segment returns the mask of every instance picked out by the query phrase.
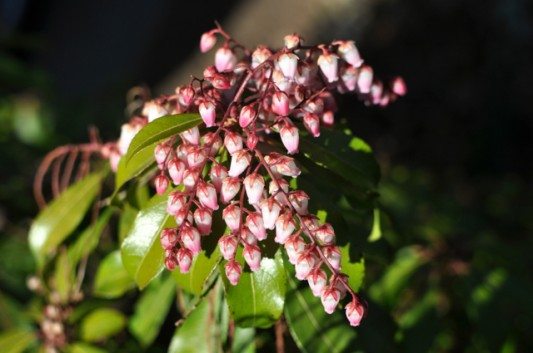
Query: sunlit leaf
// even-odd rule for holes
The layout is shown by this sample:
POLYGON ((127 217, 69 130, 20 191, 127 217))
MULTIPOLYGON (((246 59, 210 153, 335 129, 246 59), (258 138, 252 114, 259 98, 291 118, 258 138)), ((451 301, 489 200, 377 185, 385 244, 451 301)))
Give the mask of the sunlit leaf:
POLYGON ((55 288, 59 296, 60 301, 64 304, 67 303, 69 297, 73 287, 74 279, 74 269, 68 257, 67 253, 63 248, 56 260, 54 278, 55 288))
POLYGON ((340 247, 341 251, 341 266, 342 272, 348 276, 348 282, 350 286, 353 290, 357 292, 361 287, 364 279, 365 269, 365 263, 362 257, 357 263, 350 258, 350 242, 348 244, 340 247))
POLYGON ((382 235, 380 217, 380 210, 376 207, 373 212, 373 224, 371 232, 368 239, 369 242, 373 242, 378 240, 380 239, 382 235))
MULTIPOLYGON (((243 272, 240 278, 239 283, 235 286, 231 285, 224 274, 223 279, 229 308, 236 325, 244 327, 255 327, 264 328, 272 326, 279 318, 283 311, 287 286, 287 281, 280 252, 278 251, 275 258, 263 258, 261 262, 261 269, 255 272, 243 272)), ((223 266, 220 272, 224 272, 223 266)))
POLYGON ((232 346, 232 353, 255 353, 256 349, 255 344, 255 340, 256 330, 253 328, 248 328, 236 327, 234 333, 233 341, 232 346))
POLYGON ((107 353, 107 351, 83 342, 75 342, 67 347, 67 352, 70 353, 107 353))
POLYGON ((14 330, 7 331, 0 333, 0 347, 2 353, 18 353, 22 352, 28 348, 31 344, 35 342, 37 338, 35 332, 23 329, 12 329, 14 330))
POLYGON ((118 310, 107 308, 102 308, 94 311, 85 317, 81 323, 80 330, 81 336, 83 340, 90 342, 102 341, 122 331, 126 324, 126 317, 118 310))
POLYGON ((44 265, 44 256, 51 252, 79 225, 100 189, 100 186, 105 173, 100 172, 91 174, 81 180, 70 187, 57 198, 48 205, 38 216, 32 224, 29 234, 29 241, 31 249, 37 259, 40 266, 44 265))
POLYGON ((156 195, 150 201, 144 209, 139 212, 128 235, 124 240, 121 247, 122 259, 124 266, 130 275, 135 281, 139 288, 143 288, 156 276, 164 269, 164 257, 163 250, 160 244, 159 235, 163 228, 175 225, 175 220, 166 213, 166 202, 167 196, 163 195, 156 195))
POLYGON ((94 285, 94 295, 98 297, 111 298, 119 297, 135 286, 135 284, 122 263, 121 255, 119 250, 115 250, 106 256, 99 265, 96 275, 94 285))
POLYGON ((192 294, 198 295, 202 294, 204 290, 209 277, 215 271, 217 271, 217 265, 221 257, 218 247, 211 254, 210 256, 207 255, 205 250, 201 252, 195 257, 188 273, 184 274, 180 273, 179 270, 174 270, 172 274, 180 288, 192 294))
POLYGON ((141 343, 145 347, 150 345, 157 336, 162 325, 166 317, 175 296, 176 290, 174 280, 168 275, 164 280, 158 281, 153 281, 142 294, 140 298, 135 305, 134 313, 130 319, 128 326, 130 331, 141 343))

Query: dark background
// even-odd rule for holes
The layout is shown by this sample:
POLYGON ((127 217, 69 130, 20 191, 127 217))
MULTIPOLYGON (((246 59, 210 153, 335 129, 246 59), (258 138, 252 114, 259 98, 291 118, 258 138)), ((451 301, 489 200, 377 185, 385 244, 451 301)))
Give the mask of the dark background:
MULTIPOLYGON (((373 265, 370 255, 367 286, 392 269, 402 248, 417 248, 430 254, 430 261, 408 275, 397 301, 385 303, 373 298, 400 325, 401 336, 390 351, 525 352, 532 348, 527 338, 532 327, 532 301, 531 260, 533 220, 532 193, 533 69, 533 3, 525 0, 486 1, 432 0, 380 1, 369 5, 371 15, 363 25, 334 22, 316 29, 316 38, 326 41, 339 37, 356 39, 361 52, 381 78, 401 74, 409 86, 409 95, 386 109, 367 108, 349 96, 340 98, 342 114, 355 132, 372 146, 383 170, 382 202, 385 212, 384 241, 377 246, 385 260, 373 265), (437 303, 413 326, 402 326, 402 315, 434 289, 439 294, 437 303), (479 290, 490 293, 477 301, 479 290)), ((57 145, 87 141, 87 126, 96 125, 104 139, 115 139, 125 118, 125 93, 134 85, 143 84, 154 88, 196 51, 200 34, 213 26, 213 19, 222 21, 242 3, 237 1, 200 1, 186 2, 166 0, 100 1, 0 1, 0 194, 0 247, 18 247, 5 241, 7 234, 23 243, 30 220, 38 212, 31 194, 31 184, 37 165, 45 153, 57 145)), ((7 293, 18 295, 23 302, 29 295, 15 275, 24 276, 30 265, 10 269, 8 264, 0 270, 0 278, 7 293)))

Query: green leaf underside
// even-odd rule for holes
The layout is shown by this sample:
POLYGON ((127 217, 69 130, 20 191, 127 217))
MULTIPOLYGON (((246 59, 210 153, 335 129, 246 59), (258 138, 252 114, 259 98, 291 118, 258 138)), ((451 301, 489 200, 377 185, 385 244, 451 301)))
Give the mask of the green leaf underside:
MULTIPOLYGON (((224 275, 223 280, 229 308, 236 325, 243 327, 252 327, 267 328, 271 326, 278 320, 282 313, 284 304, 287 287, 286 281, 287 281, 280 252, 278 251, 274 259, 268 258, 263 258, 261 262, 261 269, 255 272, 243 272, 237 285, 233 287, 224 275)), ((223 266, 221 265, 221 272, 225 272, 223 266)))
POLYGON ((325 312, 321 303, 320 298, 314 297, 306 283, 299 282, 293 277, 292 265, 287 263, 287 274, 289 285, 285 306, 284 314, 288 324, 289 330, 295 342, 302 352, 307 353, 329 353, 352 352, 356 351, 352 344, 355 340, 356 336, 356 332, 354 328, 350 327, 342 311, 337 310, 333 314, 329 315, 325 312))
POLYGON ((175 297, 176 289, 174 281, 171 276, 168 276, 161 281, 153 281, 146 289, 140 298, 136 303, 134 313, 130 319, 128 326, 130 331, 144 347, 148 346, 155 340, 164 321, 175 297))
POLYGON ((156 195, 150 201, 145 208, 139 212, 128 235, 124 240, 121 247, 122 260, 125 268, 141 290, 143 288, 164 269, 164 255, 163 250, 160 244, 159 236, 162 229, 166 227, 176 226, 173 218, 166 213, 167 195, 156 195))
POLYGON ((99 172, 90 174, 81 180, 71 186, 45 208, 38 216, 32 225, 29 234, 29 241, 31 250, 37 259, 41 268, 44 263, 44 257, 55 249, 67 236, 73 232, 82 220, 87 211, 100 190, 100 186, 105 173, 99 172))
POLYGON ((125 327, 126 321, 126 317, 118 310, 106 308, 101 308, 92 312, 82 321, 80 329, 82 339, 89 342, 94 342, 103 341, 112 336, 116 335, 125 327))
POLYGON ((20 353, 26 350, 29 346, 35 342, 37 338, 34 332, 24 329, 14 329, 0 333, 0 349, 2 353, 20 353))
POLYGON ((173 277, 180 288, 194 295, 201 295, 204 291, 208 280, 213 272, 217 270, 217 265, 221 258, 218 246, 211 254, 210 256, 207 256, 205 250, 201 251, 194 259, 188 273, 184 274, 180 273, 179 268, 172 272, 173 277))
POLYGON ((154 150, 157 143, 155 143, 144 148, 140 151, 134 156, 132 156, 127 164, 125 158, 121 158, 118 165, 117 170, 115 177, 115 194, 130 180, 140 175, 151 166, 155 164, 154 157, 154 150))
POLYGON ((123 265, 121 255, 119 250, 115 250, 106 256, 102 261, 96 273, 94 288, 93 294, 98 297, 109 298, 116 298, 121 296, 126 292, 135 286, 135 284, 123 265))

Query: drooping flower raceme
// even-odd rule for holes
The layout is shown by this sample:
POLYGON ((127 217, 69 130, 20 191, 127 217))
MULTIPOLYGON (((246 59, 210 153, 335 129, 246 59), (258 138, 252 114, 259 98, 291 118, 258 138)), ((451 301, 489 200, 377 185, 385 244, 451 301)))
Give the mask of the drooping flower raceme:
POLYGON ((181 133, 178 138, 160 143, 154 151, 159 171, 153 182, 157 193, 162 194, 172 185, 184 187, 169 194, 167 212, 176 219, 177 227, 163 230, 160 242, 165 251, 165 264, 169 271, 179 267, 180 271, 187 272, 195 256, 202 250, 202 236, 220 236, 218 244, 225 263, 225 274, 231 284, 236 285, 244 268, 236 259, 237 249, 242 248, 243 258, 252 272, 261 269, 261 243, 269 236, 286 251, 289 261, 294 265, 297 279, 307 281, 314 295, 321 298, 326 313, 332 313, 346 294, 350 294, 352 299, 346 306, 346 315, 351 325, 358 326, 364 314, 364 307, 341 272, 341 251, 335 244, 335 231, 330 223, 321 224, 316 216, 309 213, 310 197, 302 190, 289 190, 289 179, 298 177, 300 171, 293 157, 298 154, 301 127, 308 131, 310 138, 319 136, 321 127, 333 125, 336 108, 334 93, 352 93, 369 105, 385 106, 407 92, 405 84, 401 78, 395 78, 389 86, 376 79, 372 68, 365 64, 353 41, 340 41, 303 48, 301 38, 295 34, 284 37, 285 46, 278 51, 261 45, 253 50, 244 49, 219 27, 202 35, 199 48, 204 53, 215 47, 218 35, 225 41, 215 53, 214 66, 206 67, 202 78, 194 78, 190 84, 176 88, 175 93, 146 102, 141 115, 123 126, 119 141, 108 148, 108 156, 114 169, 137 131, 147 123, 168 114, 199 113, 204 124, 181 133), (229 231, 225 235, 211 234, 213 217, 221 215, 229 231), (264 152, 265 143, 281 146, 278 152, 264 152))

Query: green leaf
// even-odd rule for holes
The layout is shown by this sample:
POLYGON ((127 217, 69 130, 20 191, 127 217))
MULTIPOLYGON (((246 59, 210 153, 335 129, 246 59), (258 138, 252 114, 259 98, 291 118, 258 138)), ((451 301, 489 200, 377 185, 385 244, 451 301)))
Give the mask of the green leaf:
POLYGON ((75 342, 67 347, 67 352, 70 353, 107 353, 107 351, 91 345, 81 342, 75 342))
POLYGON ((373 242, 378 240, 381 238, 382 234, 380 218, 380 210, 376 207, 373 212, 373 224, 371 232, 368 239, 369 242, 373 242))
POLYGON ((18 353, 22 352, 35 342, 37 338, 34 332, 23 329, 12 329, 14 330, 7 331, 0 334, 0 347, 2 353, 18 353))
POLYGON ((349 276, 348 282, 351 288, 356 292, 358 292, 362 285, 364 279, 365 269, 365 265, 364 258, 361 258, 359 262, 353 262, 350 258, 350 242, 346 245, 340 247, 341 253, 341 268, 343 273, 349 276))
POLYGON ((95 223, 91 225, 81 233, 76 241, 68 248, 67 252, 70 263, 74 266, 83 258, 87 256, 95 249, 98 244, 100 237, 113 213, 113 209, 106 208, 100 215, 95 223))
POLYGON ((133 225, 136 217, 139 211, 133 207, 126 203, 123 210, 120 215, 118 223, 118 228, 119 244, 122 244, 123 241, 130 232, 133 225))
POLYGON ((210 257, 206 254, 205 250, 201 251, 195 258, 192 263, 189 272, 185 274, 180 273, 179 270, 173 271, 172 274, 180 288, 194 295, 201 295, 204 291, 208 280, 213 272, 217 270, 217 264, 219 263, 221 256, 218 247, 211 253, 210 257))
POLYGON ((136 134, 131 143, 126 154, 121 160, 118 167, 115 184, 115 190, 119 190, 127 181, 134 177, 139 175, 152 164, 154 159, 153 152, 156 146, 160 141, 170 137, 196 126, 202 122, 200 115, 196 114, 179 114, 164 116, 153 121, 148 124, 136 134))
POLYGON ((68 235, 72 233, 82 220, 87 211, 100 190, 100 186, 105 173, 100 172, 98 173, 93 173, 84 178, 70 187, 57 198, 48 205, 38 216, 31 226, 29 234, 29 239, 30 247, 37 260, 40 267, 44 264, 45 255, 53 251, 68 235))
POLYGON ((256 330, 253 328, 246 328, 236 327, 234 333, 232 348, 231 352, 236 353, 255 353, 256 349, 255 344, 255 338, 256 330))
POLYGON ((67 304, 73 286, 74 280, 74 268, 68 257, 67 253, 63 247, 56 261, 54 278, 55 288, 59 295, 60 300, 62 304, 67 304))
POLYGON ((134 313, 129 322, 129 330, 139 341, 145 347, 149 346, 157 336, 162 325, 166 317, 175 296, 176 290, 175 283, 171 276, 167 276, 163 281, 154 281, 150 284, 136 303, 134 313))
POLYGON ((162 229, 166 227, 170 227, 175 225, 175 220, 166 213, 167 195, 156 195, 150 201, 145 208, 138 213, 130 232, 123 242, 121 248, 122 259, 124 266, 130 275, 141 290, 143 288, 164 269, 164 255, 163 250, 160 244, 159 235, 162 229))
POLYGON ((356 332, 354 328, 350 327, 345 317, 343 312, 336 311, 330 315, 326 314, 319 298, 314 297, 306 283, 298 283, 294 276, 294 272, 291 264, 286 263, 289 288, 287 295, 284 312, 290 333, 300 350, 305 353, 337 353, 344 352, 351 346, 350 352, 355 350, 352 345, 356 337, 356 332))
POLYGON ((93 294, 98 297, 111 298, 116 298, 121 296, 126 292, 135 286, 135 284, 123 265, 121 255, 119 250, 116 250, 109 254, 108 254, 100 264, 96 274, 93 294))
POLYGON ((337 130, 323 129, 319 138, 308 138, 300 140, 300 147, 303 154, 307 159, 336 173, 354 185, 368 189, 375 189, 380 177, 379 168, 372 154, 370 147, 362 140, 354 136, 348 131, 341 132, 337 130))
POLYGON ((85 317, 81 324, 81 336, 83 340, 90 342, 102 341, 122 331, 126 324, 126 317, 120 312, 114 309, 106 308, 102 308, 94 311, 85 317))
MULTIPOLYGON (((224 284, 229 308, 236 325, 244 327, 253 327, 266 328, 271 326, 278 320, 282 313, 286 294, 287 281, 280 252, 278 251, 273 259, 269 258, 263 258, 261 262, 261 269, 255 272, 243 272, 240 278, 239 283, 235 286, 231 285, 225 276, 223 276, 224 284)), ((221 273, 225 272, 221 264, 221 273)))
POLYGON ((218 343, 221 341, 217 339, 218 331, 217 325, 214 324, 215 322, 213 303, 205 297, 192 312, 183 320, 181 324, 176 330, 169 346, 168 353, 204 353, 217 352, 221 350, 218 343))

